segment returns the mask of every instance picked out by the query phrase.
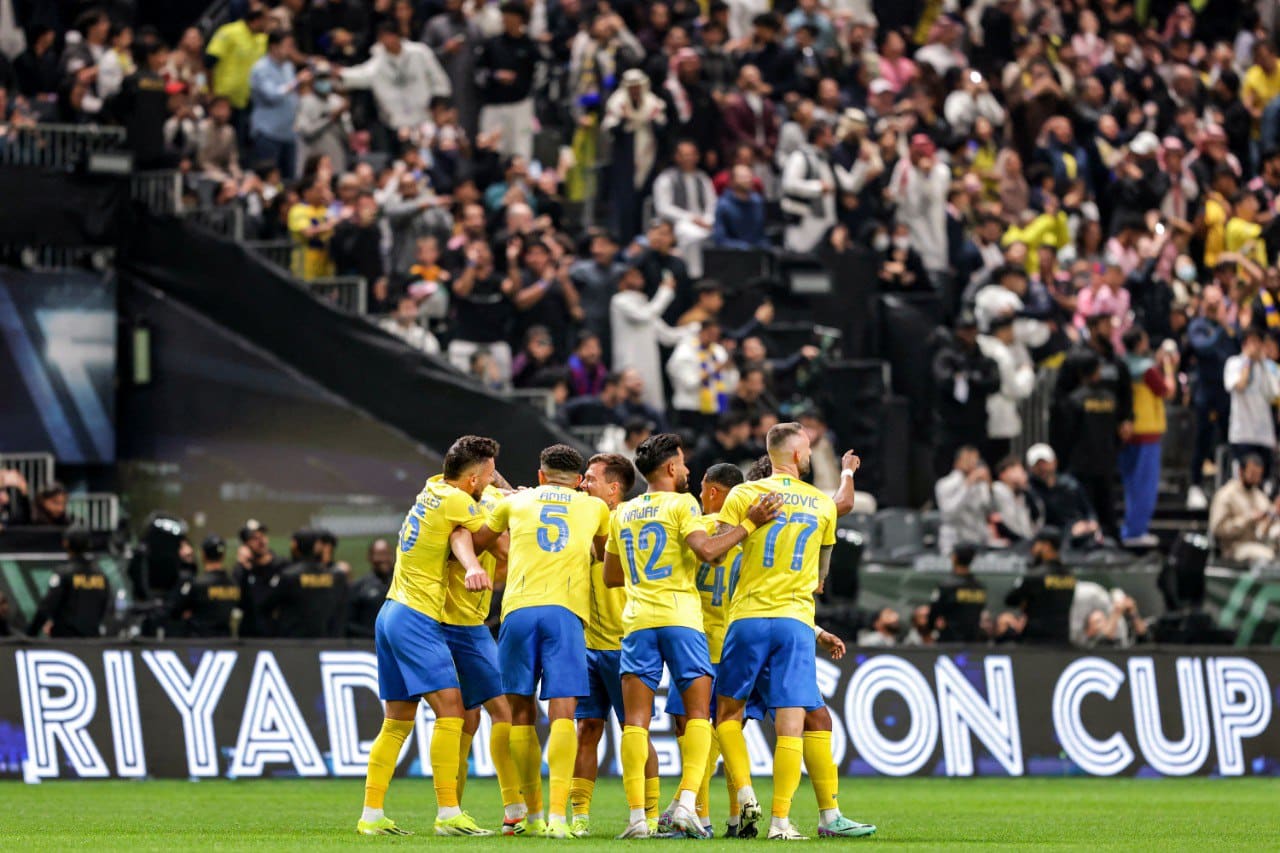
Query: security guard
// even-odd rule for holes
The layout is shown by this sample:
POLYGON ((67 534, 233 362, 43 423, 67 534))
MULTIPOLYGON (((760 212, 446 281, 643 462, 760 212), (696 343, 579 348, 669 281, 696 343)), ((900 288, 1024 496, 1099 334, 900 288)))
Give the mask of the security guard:
POLYGON ((368 553, 370 572, 350 585, 346 621, 346 636, 356 638, 373 638, 375 622, 389 589, 394 569, 394 554, 388 540, 379 538, 371 542, 368 553))
POLYGON ((267 526, 255 519, 249 519, 238 533, 242 546, 238 555, 235 576, 236 582, 241 586, 243 619, 239 633, 242 638, 267 637, 276 635, 276 627, 269 611, 263 606, 273 589, 271 582, 285 569, 288 562, 278 557, 271 549, 267 526))
POLYGON ((63 544, 69 559, 69 565, 50 577, 48 590, 28 628, 28 634, 33 637, 41 633, 54 638, 101 637, 103 621, 111 600, 111 589, 106 577, 88 555, 91 544, 89 530, 74 526, 65 533, 63 544))
POLYGON ((955 546, 952 553, 953 574, 939 583, 934 592, 930 609, 929 623, 936 629, 938 642, 972 643, 983 639, 980 626, 982 613, 987 603, 987 592, 983 583, 973 576, 970 568, 977 550, 974 545, 961 543, 955 546))
POLYGON ((234 611, 240 607, 242 592, 240 586, 225 568, 226 543, 219 535, 209 535, 201 545, 205 569, 204 573, 183 583, 172 611, 173 619, 185 627, 187 637, 230 637, 232 632, 231 625, 234 611))
POLYGON ((1059 558, 1059 545, 1063 534, 1058 528, 1050 526, 1041 529, 1033 541, 1031 554, 1037 571, 1022 577, 1006 598, 1005 605, 1022 608, 1025 614, 1025 623, 1019 639, 1024 642, 1067 646, 1069 642, 1069 618, 1076 587, 1076 578, 1069 567, 1064 565, 1059 558))
POLYGON ((294 533, 292 549, 296 562, 270 582, 271 592, 264 605, 268 612, 274 612, 279 637, 300 638, 342 637, 343 633, 347 594, 347 578, 345 572, 323 565, 318 558, 318 532, 304 529, 294 533))

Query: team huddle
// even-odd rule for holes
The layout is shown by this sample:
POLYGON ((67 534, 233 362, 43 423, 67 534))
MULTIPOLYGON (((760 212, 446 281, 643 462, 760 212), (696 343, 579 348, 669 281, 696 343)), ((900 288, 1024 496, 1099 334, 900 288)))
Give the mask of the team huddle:
POLYGON ((831 751, 831 720, 818 688, 815 658, 819 644, 837 659, 845 652, 842 641, 814 625, 814 596, 827 576, 838 514, 851 508, 857 457, 846 453, 840 489, 833 498, 808 485, 809 439, 799 424, 783 423, 769 430, 767 456, 745 477, 735 465, 714 465, 702 479, 700 501, 692 496, 680 440, 673 434, 656 434, 638 446, 634 463, 619 454, 600 454, 586 462, 572 447, 557 444, 541 452, 537 487, 515 491, 496 473, 497 442, 465 435, 447 450, 442 473, 428 480, 401 528, 394 578, 376 624, 376 653, 385 720, 371 748, 360 834, 408 835, 383 813, 386 792, 422 699, 437 717, 428 749, 438 807, 436 835, 494 835, 460 807, 469 755, 483 707, 491 717, 489 746, 504 805, 503 834, 557 838, 588 837, 599 742, 611 710, 622 727, 620 755, 630 821, 620 838, 712 837, 709 789, 718 759, 723 758, 730 808, 727 836, 755 838, 764 813, 752 787, 743 722, 772 715, 776 731, 770 839, 803 840, 788 816, 805 767, 819 801, 819 835, 854 837, 873 834, 876 827, 843 817, 837 805, 838 773, 831 751), (682 773, 675 796, 661 815, 658 763, 648 730, 665 667, 671 680, 665 711, 675 719, 682 773), (544 811, 538 698, 547 702, 549 797, 544 811), (494 584, 506 578, 497 643, 485 625, 494 584), (638 471, 649 489, 628 502, 638 471))

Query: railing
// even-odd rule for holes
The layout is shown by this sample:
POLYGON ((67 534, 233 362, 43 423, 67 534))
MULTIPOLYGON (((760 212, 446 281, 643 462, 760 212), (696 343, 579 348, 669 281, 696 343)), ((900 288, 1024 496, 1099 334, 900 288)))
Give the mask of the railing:
POLYGON ((293 274, 297 244, 291 240, 278 240, 276 241, 244 241, 243 245, 267 261, 280 268, 284 272, 293 274))
POLYGON ((1019 412, 1022 423, 1022 431, 1013 441, 1012 452, 1019 458, 1024 458, 1027 449, 1035 443, 1049 442, 1049 424, 1053 393, 1058 374, 1058 369, 1044 369, 1039 372, 1034 390, 1030 396, 1019 403, 1019 412))
POLYGON ((117 529, 119 522, 119 500, 117 495, 108 493, 81 493, 68 495, 68 516, 76 519, 93 531, 111 532, 117 529))
POLYGON ((67 168, 79 166, 88 154, 121 151, 127 138, 124 127, 96 125, 37 124, 30 126, 11 128, 10 133, 0 141, 0 164, 54 168, 67 168))
POLYGON ((550 419, 555 417, 555 399, 552 392, 544 389, 511 389, 506 393, 510 398, 521 401, 541 411, 544 416, 550 419))
POLYGON ((298 283, 308 289, 318 298, 326 300, 343 309, 361 316, 365 315, 367 310, 367 284, 365 278, 358 276, 335 276, 305 280, 297 279, 298 283))
POLYGON ((14 453, 0 454, 0 469, 16 470, 22 475, 28 484, 29 492, 33 495, 54 480, 55 460, 51 453, 14 453))
POLYGON ((223 207, 199 207, 176 212, 178 216, 212 233, 238 241, 244 240, 244 212, 238 205, 230 205, 223 207))
POLYGON ((89 269, 101 272, 109 268, 114 258, 115 249, 103 246, 44 246, 22 245, 0 245, 0 258, 5 263, 31 270, 42 271, 82 270, 89 269))
POLYGON ((133 200, 143 203, 151 212, 164 215, 177 213, 181 205, 182 185, 182 178, 179 172, 170 170, 166 171, 136 172, 131 177, 131 196, 133 200))

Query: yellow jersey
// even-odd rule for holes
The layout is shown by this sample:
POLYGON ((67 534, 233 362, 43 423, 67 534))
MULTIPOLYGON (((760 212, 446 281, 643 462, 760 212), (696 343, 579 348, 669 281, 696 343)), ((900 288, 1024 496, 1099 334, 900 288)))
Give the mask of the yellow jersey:
POLYGON ((816 488, 792 476, 776 474, 762 480, 740 484, 732 489, 720 513, 720 521, 735 526, 746 521, 749 508, 760 496, 773 492, 782 496, 782 508, 774 520, 753 531, 743 542, 743 557, 738 579, 730 601, 728 621, 745 618, 795 618, 811 626, 814 622, 814 593, 818 583, 820 551, 823 546, 834 545, 837 514, 834 501, 816 488))
POLYGON ((266 52, 268 37, 266 32, 254 33, 242 19, 219 27, 211 37, 205 49, 206 53, 219 59, 212 72, 212 92, 216 95, 225 96, 235 109, 244 109, 249 106, 251 95, 250 79, 252 67, 266 52))
POLYGON ((497 532, 509 531, 508 571, 502 606, 502 617, 521 608, 550 605, 564 606, 585 622, 589 620, 592 549, 595 537, 608 535, 610 514, 607 505, 599 499, 563 486, 548 484, 511 495, 499 502, 489 516, 488 527, 497 532))
MULTIPOLYGON (((485 590, 478 593, 467 590, 465 586, 465 570, 460 562, 451 556, 447 564, 446 595, 442 613, 442 622, 449 625, 466 626, 483 625, 488 616, 492 598, 492 590, 485 590)), ((484 490, 479 503, 485 511, 484 515, 487 521, 488 514, 504 496, 502 491, 491 485, 484 490)), ((486 551, 478 555, 478 561, 489 574, 491 581, 497 581, 494 577, 499 560, 491 553, 486 551)), ((443 475, 436 475, 431 481, 441 480, 443 475)))
MULTIPOLYGON (((728 605, 735 587, 742 560, 742 545, 736 545, 716 564, 700 562, 696 577, 696 586, 701 596, 701 606, 703 629, 707 639, 711 662, 716 665, 720 662, 727 626, 727 615, 728 605)), ((709 535, 715 535, 721 520, 719 515, 703 516, 704 528, 709 535)))
POLYGON ((689 627, 702 631, 701 600, 694 581, 699 560, 685 542, 692 532, 705 529, 699 505, 693 495, 671 492, 648 492, 619 506, 612 518, 607 551, 620 557, 625 577, 627 602, 623 614, 624 635, 645 629, 672 626, 689 627))
POLYGON ((591 595, 590 616, 585 633, 586 645, 588 649, 607 651, 620 650, 623 633, 622 615, 626 602, 626 588, 610 588, 605 586, 603 574, 604 563, 593 558, 591 570, 590 589, 591 595))
POLYGON ((394 575, 386 597, 416 610, 437 621, 441 619, 445 600, 446 568, 450 553, 449 536, 457 526, 461 526, 472 532, 478 531, 485 522, 485 513, 467 493, 440 480, 427 482, 405 519, 400 532, 394 575))

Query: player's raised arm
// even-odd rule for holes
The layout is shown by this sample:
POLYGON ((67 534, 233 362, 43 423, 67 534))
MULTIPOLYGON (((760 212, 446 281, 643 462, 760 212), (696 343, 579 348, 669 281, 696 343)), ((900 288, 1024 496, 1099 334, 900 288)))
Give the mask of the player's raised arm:
POLYGON ((723 524, 714 536, 701 529, 691 530, 685 538, 686 543, 702 562, 715 563, 758 528, 774 519, 782 505, 780 496, 775 493, 769 493, 759 497, 749 508, 745 518, 736 525, 730 526, 723 524))
POLYGON ((454 555, 465 570, 465 585, 468 590, 474 592, 492 589, 492 582, 484 568, 478 562, 471 532, 462 527, 454 528, 449 538, 450 546, 454 555))
POLYGON ((843 455, 841 462, 841 484, 832 496, 835 503, 838 518, 853 512, 855 496, 855 487, 854 480, 856 473, 860 469, 861 459, 851 449, 843 455))

